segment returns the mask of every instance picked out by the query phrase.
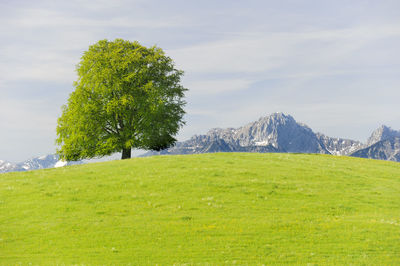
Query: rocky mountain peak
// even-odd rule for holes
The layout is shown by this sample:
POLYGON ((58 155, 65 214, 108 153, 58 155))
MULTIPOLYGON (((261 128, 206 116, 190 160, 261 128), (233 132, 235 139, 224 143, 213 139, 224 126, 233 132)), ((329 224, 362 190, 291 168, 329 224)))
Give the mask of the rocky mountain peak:
POLYGON ((297 122, 292 116, 281 113, 274 113, 269 116, 263 117, 256 121, 245 126, 240 129, 241 145, 249 146, 254 145, 258 146, 271 145, 280 150, 288 152, 299 152, 305 149, 309 152, 322 153, 329 153, 320 144, 315 135, 310 128, 303 124, 297 122))
POLYGON ((397 137, 400 137, 400 131, 398 131, 394 130, 387 126, 383 125, 374 131, 373 132, 367 141, 367 145, 369 146, 381 141, 397 137))
POLYGON ((196 135, 187 141, 178 143, 175 147, 163 152, 169 154, 176 154, 199 153, 213 151, 237 151, 260 152, 296 152, 319 153, 329 154, 326 148, 320 142, 312 130, 305 125, 296 122, 292 116, 281 113, 274 113, 268 116, 262 117, 255 121, 238 128, 217 128, 211 129, 206 135, 196 135))
POLYGON ((262 124, 266 126, 263 128, 270 128, 272 127, 276 128, 280 126, 286 126, 298 124, 293 117, 289 115, 285 115, 284 113, 274 113, 268 116, 262 117, 257 121, 249 124, 257 124, 261 125, 262 124))
POLYGON ((285 114, 281 112, 277 112, 270 115, 263 117, 260 118, 259 121, 269 121, 275 123, 284 123, 288 121, 294 121, 294 119, 293 117, 289 115, 285 115, 285 114))

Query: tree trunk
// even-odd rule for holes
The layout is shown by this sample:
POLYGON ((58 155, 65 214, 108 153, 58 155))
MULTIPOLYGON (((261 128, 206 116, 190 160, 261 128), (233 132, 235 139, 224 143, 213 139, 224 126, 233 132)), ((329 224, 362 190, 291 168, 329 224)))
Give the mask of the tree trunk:
POLYGON ((130 159, 131 157, 131 148, 127 149, 123 149, 122 152, 122 158, 120 159, 130 159))

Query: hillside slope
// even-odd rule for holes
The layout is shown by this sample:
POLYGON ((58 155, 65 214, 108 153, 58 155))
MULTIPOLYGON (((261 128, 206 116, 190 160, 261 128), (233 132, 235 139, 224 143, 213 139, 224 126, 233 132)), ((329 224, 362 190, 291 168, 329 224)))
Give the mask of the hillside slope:
POLYGON ((290 263, 295 264, 345 265, 354 264, 389 265, 400 264, 400 192, 400 163, 370 160, 359 158, 304 154, 279 154, 219 153, 182 156, 160 156, 18 173, 0 174, 0 265, 28 264, 53 265, 58 264, 131 265, 213 264, 213 265, 290 263))

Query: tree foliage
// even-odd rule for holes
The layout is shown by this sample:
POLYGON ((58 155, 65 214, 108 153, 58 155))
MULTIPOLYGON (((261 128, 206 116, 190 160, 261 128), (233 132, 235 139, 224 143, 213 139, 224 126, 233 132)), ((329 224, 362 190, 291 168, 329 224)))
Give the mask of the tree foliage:
POLYGON ((168 147, 176 142, 175 136, 180 128, 184 123, 182 119, 184 114, 184 94, 186 90, 180 83, 183 72, 175 68, 173 60, 165 54, 161 48, 155 46, 147 48, 136 42, 132 42, 120 39, 113 41, 102 40, 91 46, 83 55, 80 62, 77 66, 78 79, 74 83, 75 91, 71 92, 67 105, 62 106, 62 114, 58 121, 56 142, 60 147, 57 151, 61 158, 67 160, 76 160, 87 158, 99 157, 122 151, 122 158, 130 158, 131 148, 137 148, 151 150, 160 150, 168 147))

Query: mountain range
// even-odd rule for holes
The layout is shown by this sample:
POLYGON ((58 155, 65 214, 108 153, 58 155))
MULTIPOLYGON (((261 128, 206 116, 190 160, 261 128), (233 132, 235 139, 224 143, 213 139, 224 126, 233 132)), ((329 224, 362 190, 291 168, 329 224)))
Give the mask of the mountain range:
POLYGON ((184 142, 179 142, 174 146, 168 149, 158 152, 148 152, 142 156, 147 156, 161 154, 191 154, 213 152, 271 152, 294 153, 314 153, 340 155, 395 161, 400 161, 400 132, 392 129, 386 126, 382 126, 373 132, 366 143, 354 140, 339 138, 333 138, 320 133, 315 133, 307 125, 297 122, 292 116, 281 113, 275 113, 265 117, 262 117, 257 121, 248 124, 238 128, 228 128, 224 129, 218 128, 212 129, 203 135, 196 135, 184 142))
POLYGON ((42 156, 30 159, 20 163, 13 163, 1 160, 0 161, 0 173, 8 172, 21 171, 25 171, 41 169, 59 167, 66 166, 64 165, 78 164, 83 163, 79 161, 77 162, 66 162, 59 160, 58 156, 54 154, 49 154, 51 155, 42 156))
MULTIPOLYGON (((148 152, 140 156, 147 156, 165 154, 191 154, 221 152, 253 152, 266 153, 271 152, 294 153, 312 153, 340 155, 386 160, 396 161, 400 162, 400 132, 392 129, 386 126, 381 126, 372 133, 366 143, 354 140, 338 138, 333 138, 320 133, 315 133, 307 125, 297 122, 292 116, 281 113, 275 113, 265 117, 262 117, 257 121, 248 124, 238 128, 216 128, 212 129, 203 135, 196 135, 188 140, 181 142, 177 142, 173 147, 157 152, 148 152)), ((63 166, 67 164, 75 164, 84 163, 87 161, 71 162, 68 163, 60 161, 57 155, 48 155, 35 158, 16 164, 0 160, 0 173, 14 171, 23 171, 63 166)))

